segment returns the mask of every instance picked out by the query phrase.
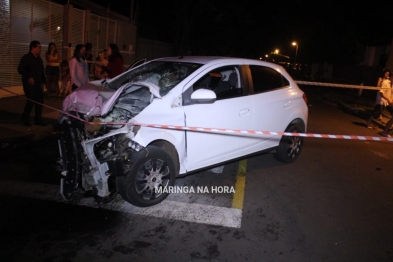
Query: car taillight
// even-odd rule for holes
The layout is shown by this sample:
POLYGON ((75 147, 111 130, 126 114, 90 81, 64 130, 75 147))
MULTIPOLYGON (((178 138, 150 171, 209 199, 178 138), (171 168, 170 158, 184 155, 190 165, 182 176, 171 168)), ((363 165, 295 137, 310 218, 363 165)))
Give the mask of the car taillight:
POLYGON ((302 96, 303 98, 303 99, 308 107, 308 99, 305 93, 304 92, 302 96))

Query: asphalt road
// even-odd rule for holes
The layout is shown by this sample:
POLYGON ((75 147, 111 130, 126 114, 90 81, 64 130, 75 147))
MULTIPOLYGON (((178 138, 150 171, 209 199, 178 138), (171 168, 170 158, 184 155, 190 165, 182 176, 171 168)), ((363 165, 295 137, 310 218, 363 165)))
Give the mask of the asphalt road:
MULTIPOLYGON (((393 209, 392 142, 306 138, 303 152, 297 161, 288 165, 276 161, 270 153, 247 159, 243 205, 241 210, 232 208, 233 194, 224 193, 174 194, 161 204, 159 210, 143 211, 134 208, 118 198, 111 205, 96 205, 92 199, 84 199, 71 203, 64 203, 58 192, 59 171, 57 145, 55 140, 34 148, 27 148, 0 160, 0 261, 232 261, 393 261, 393 209), (214 219, 223 213, 234 216, 234 221, 229 217, 221 224, 214 219), (174 208, 182 211, 182 216, 168 216, 174 208)), ((318 94, 308 90, 310 108, 308 133, 378 136, 379 131, 365 128, 365 120, 341 110, 318 94)), ((219 185, 236 186, 239 162, 226 165, 222 174, 216 174, 206 171, 178 180, 176 185, 209 186, 219 185)))

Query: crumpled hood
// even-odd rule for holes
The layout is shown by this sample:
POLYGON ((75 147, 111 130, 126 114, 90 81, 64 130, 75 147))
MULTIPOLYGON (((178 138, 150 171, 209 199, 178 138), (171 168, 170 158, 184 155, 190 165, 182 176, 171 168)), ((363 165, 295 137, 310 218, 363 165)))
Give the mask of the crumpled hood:
POLYGON ((134 82, 132 83, 128 83, 124 85, 117 90, 114 90, 109 88, 88 83, 78 88, 68 96, 67 96, 63 102, 63 111, 67 112, 70 111, 75 111, 91 116, 102 116, 108 113, 112 108, 118 98, 123 92, 123 91, 127 91, 127 93, 131 93, 144 87, 147 87, 152 95, 157 98, 161 98, 159 91, 159 87, 151 82, 134 82))

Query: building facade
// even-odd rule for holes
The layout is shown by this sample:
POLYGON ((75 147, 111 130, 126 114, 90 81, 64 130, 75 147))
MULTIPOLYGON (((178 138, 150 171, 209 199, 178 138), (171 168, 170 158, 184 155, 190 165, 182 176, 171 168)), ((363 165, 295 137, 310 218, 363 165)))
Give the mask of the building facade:
POLYGON ((43 0, 0 0, 0 41, 4 50, 0 53, 1 60, 0 67, 0 83, 3 88, 15 86, 21 86, 21 78, 17 71, 20 58, 29 51, 29 42, 36 39, 42 43, 42 55, 43 57, 50 42, 54 42, 61 53, 63 59, 68 59, 72 56, 74 48, 77 44, 84 44, 88 42, 92 43, 93 47, 93 57, 97 56, 99 51, 103 50, 111 43, 117 44, 125 60, 125 64, 128 64, 135 60, 135 52, 137 28, 131 17, 125 17, 99 6, 83 0, 79 0, 78 4, 91 9, 77 8, 70 4, 63 5, 56 3, 43 0))

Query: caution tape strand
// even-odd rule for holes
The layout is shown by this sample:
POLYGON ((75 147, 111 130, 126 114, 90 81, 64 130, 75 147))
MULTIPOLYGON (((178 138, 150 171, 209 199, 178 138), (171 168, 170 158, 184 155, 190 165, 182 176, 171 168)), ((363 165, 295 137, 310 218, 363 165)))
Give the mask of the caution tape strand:
MULTIPOLYGON (((226 129, 224 128, 210 128, 200 127, 180 126, 171 125, 153 124, 147 124, 131 122, 90 122, 86 120, 71 114, 55 108, 46 105, 38 102, 34 100, 26 98, 26 99, 56 111, 63 115, 68 116, 72 118, 87 124, 92 125, 123 125, 147 127, 153 128, 168 129, 186 131, 202 132, 221 133, 229 133, 239 135, 262 135, 285 136, 292 136, 303 137, 316 138, 337 139, 356 140, 379 141, 386 141, 393 142, 393 138, 387 137, 362 136, 352 135, 345 135, 323 134, 308 133, 286 132, 259 131, 253 130, 226 129)), ((16 94, 8 90, 5 90, 11 93, 16 94)), ((0 87, 0 89, 6 89, 0 87)))

